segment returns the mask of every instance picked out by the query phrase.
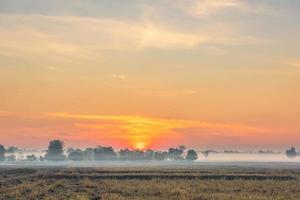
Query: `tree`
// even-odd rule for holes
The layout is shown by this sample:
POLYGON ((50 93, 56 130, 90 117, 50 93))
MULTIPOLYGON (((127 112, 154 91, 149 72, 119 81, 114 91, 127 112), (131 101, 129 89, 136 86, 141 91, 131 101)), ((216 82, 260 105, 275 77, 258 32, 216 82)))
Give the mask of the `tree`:
POLYGON ((147 149, 145 152, 145 159, 148 160, 153 160, 154 158, 154 151, 151 149, 147 149))
POLYGON ((202 152, 204 157, 206 158, 204 159, 207 159, 211 151, 209 150, 204 151, 202 152))
POLYGON ((72 148, 68 148, 67 151, 68 155, 69 154, 74 151, 76 150, 72 148))
POLYGON ((117 159, 117 154, 112 147, 99 147, 94 150, 94 159, 97 160, 113 160, 117 159))
POLYGON ((9 149, 6 150, 7 153, 16 153, 19 149, 17 147, 11 146, 7 148, 9 149))
POLYGON ((41 162, 45 161, 45 158, 42 156, 40 156, 39 159, 39 161, 43 161, 41 162))
POLYGON ((49 161, 62 161, 66 159, 65 155, 63 154, 64 152, 64 145, 62 141, 58 140, 54 140, 50 141, 47 152, 45 156, 45 159, 49 161))
POLYGON ((144 160, 145 158, 145 152, 142 150, 137 150, 139 149, 131 151, 131 159, 134 160, 144 160))
POLYGON ((286 156, 289 158, 295 158, 297 155, 296 149, 293 147, 291 147, 291 149, 286 150, 286 156))
POLYGON ((83 153, 84 153, 84 159, 87 160, 94 160, 94 148, 86 148, 83 153))
POLYGON ((32 155, 28 155, 26 161, 30 161, 31 162, 39 160, 38 159, 33 153, 32 155))
POLYGON ((193 161, 198 159, 198 155, 195 150, 191 149, 190 150, 189 149, 185 158, 186 160, 193 161))
POLYGON ((123 149, 122 148, 119 152, 119 159, 122 160, 130 160, 131 158, 131 156, 132 152, 127 148, 123 149))
POLYGON ((169 159, 176 160, 181 160, 183 159, 183 155, 182 157, 184 151, 182 147, 178 148, 169 148, 168 153, 169 159))
POLYGON ((157 160, 166 160, 168 157, 168 152, 164 151, 163 152, 161 151, 158 151, 154 152, 154 159, 157 160))
POLYGON ((16 161, 16 156, 14 155, 10 155, 6 157, 6 159, 8 162, 12 162, 16 161))
POLYGON ((6 153, 4 146, 2 145, 0 145, 0 161, 4 161, 5 159, 5 151, 6 153))
POLYGON ((184 145, 180 145, 179 148, 181 150, 184 152, 186 150, 186 146, 184 145))
POLYGON ((70 160, 77 161, 83 161, 85 158, 84 152, 82 150, 78 149, 76 150, 74 150, 69 153, 68 157, 70 160))

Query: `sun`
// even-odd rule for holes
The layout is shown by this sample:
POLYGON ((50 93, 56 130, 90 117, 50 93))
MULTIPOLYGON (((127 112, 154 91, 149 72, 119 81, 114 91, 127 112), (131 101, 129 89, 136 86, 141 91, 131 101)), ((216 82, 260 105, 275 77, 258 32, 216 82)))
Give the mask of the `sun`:
POLYGON ((145 149, 145 143, 143 142, 137 142, 134 146, 135 148, 141 150, 145 149))

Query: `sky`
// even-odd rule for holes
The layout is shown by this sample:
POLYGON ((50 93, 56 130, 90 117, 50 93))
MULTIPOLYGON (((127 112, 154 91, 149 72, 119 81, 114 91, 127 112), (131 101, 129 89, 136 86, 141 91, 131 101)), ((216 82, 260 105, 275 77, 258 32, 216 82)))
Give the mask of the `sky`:
POLYGON ((66 146, 79 147, 112 146, 116 148, 165 149, 169 147, 184 144, 188 147, 199 149, 285 149, 293 145, 300 148, 300 1, 294 0, 109 0, 0 0, 0 129, 1 143, 7 146, 12 145, 29 148, 45 148, 51 139, 62 139, 66 146))

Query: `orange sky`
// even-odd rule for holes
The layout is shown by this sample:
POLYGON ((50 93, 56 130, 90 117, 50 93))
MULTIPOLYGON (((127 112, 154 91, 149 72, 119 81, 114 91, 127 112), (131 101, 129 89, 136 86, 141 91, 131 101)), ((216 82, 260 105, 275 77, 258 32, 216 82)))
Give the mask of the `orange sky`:
POLYGON ((261 1, 253 0, 208 0, 175 1, 163 0, 158 2, 130 1, 126 4, 115 1, 56 1, 40 0, 39 5, 33 0, 29 0, 21 4, 11 0, 1 0, 0 5, 0 130, 1 142, 5 145, 15 145, 23 147, 46 147, 49 140, 57 138, 64 140, 67 146, 77 146, 82 147, 102 145, 110 145, 120 148, 127 146, 133 148, 164 148, 183 144, 196 148, 256 149, 261 148, 284 149, 292 145, 300 147, 300 23, 300 3, 296 1, 282 2, 270 0, 261 1))

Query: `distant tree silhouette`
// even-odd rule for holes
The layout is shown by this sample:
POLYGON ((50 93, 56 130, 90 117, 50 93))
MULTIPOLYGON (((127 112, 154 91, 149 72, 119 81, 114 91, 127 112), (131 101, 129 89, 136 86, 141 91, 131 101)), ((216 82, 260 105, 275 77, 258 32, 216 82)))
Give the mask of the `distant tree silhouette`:
POLYGON ((117 154, 112 147, 99 147, 94 150, 94 159, 97 160, 113 160, 117 159, 117 154))
POLYGON ((296 149, 293 147, 289 148, 291 149, 286 150, 286 156, 289 158, 295 158, 297 155, 296 149))
POLYGON ((64 145, 62 141, 58 140, 54 140, 50 141, 47 152, 45 156, 45 160, 52 161, 62 161, 66 159, 65 155, 63 154, 64 152, 64 145))
POLYGON ((186 146, 184 145, 180 145, 179 148, 181 150, 184 152, 186 150, 186 146))
POLYGON ((71 151, 69 151, 68 157, 70 160, 77 161, 81 161, 85 160, 85 156, 83 151, 79 149, 75 150, 74 149, 71 151))
POLYGON ((9 148, 5 151, 8 153, 14 153, 18 151, 19 149, 17 147, 12 146, 8 147, 9 148))
POLYGON ((83 153, 84 155, 84 159, 87 160, 94 160, 94 148, 86 148, 83 153))
POLYGON ((180 148, 169 148, 168 153, 168 155, 169 159, 176 160, 181 160, 183 159, 183 155, 184 151, 182 147, 180 148))
POLYGON ((146 150, 144 154, 145 158, 145 160, 153 160, 154 158, 154 154, 155 152, 151 149, 147 149, 149 150, 146 150))
POLYGON ((0 145, 0 161, 4 161, 5 159, 5 153, 6 151, 3 145, 0 145))
POLYGON ((6 157, 6 159, 8 162, 12 162, 16 161, 16 156, 14 155, 10 155, 6 157))
POLYGON ((202 153, 205 158, 206 159, 207 159, 211 151, 209 150, 205 150, 207 151, 203 151, 202 153))
POLYGON ((145 158, 145 152, 142 150, 137 150, 139 149, 132 151, 131 154, 131 159, 134 160, 144 160, 145 158))
POLYGON ((31 162, 39 160, 38 159, 33 153, 32 155, 28 155, 26 161, 30 161, 31 162))
POLYGON ((185 159, 190 161, 197 160, 198 159, 198 155, 195 150, 191 149, 189 150, 188 150, 187 154, 185 158, 185 159))
POLYGON ((158 151, 154 152, 154 159, 157 160, 166 160, 168 157, 168 152, 164 151, 158 151))
POLYGON ((119 159, 122 160, 142 160, 149 159, 147 160, 151 159, 152 156, 153 158, 153 152, 154 151, 150 150, 147 152, 146 152, 142 150, 137 149, 135 150, 130 150, 127 148, 123 149, 122 148, 119 152, 119 159))
POLYGON ((70 154, 72 152, 76 150, 72 148, 68 148, 67 150, 67 154, 70 154))
POLYGON ((130 160, 132 156, 131 157, 132 152, 127 148, 123 149, 122 148, 119 152, 119 159, 122 160, 130 160))
POLYGON ((40 156, 39 159, 39 161, 45 161, 45 158, 42 156, 40 156))

